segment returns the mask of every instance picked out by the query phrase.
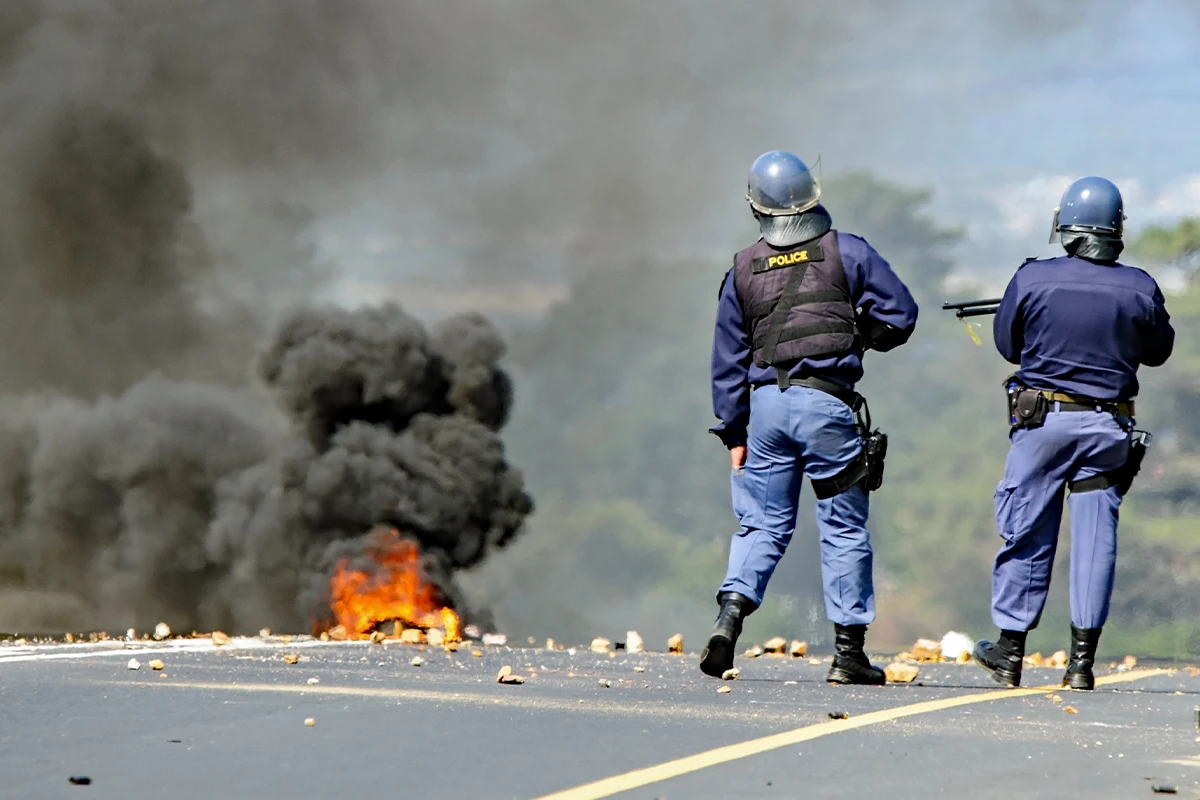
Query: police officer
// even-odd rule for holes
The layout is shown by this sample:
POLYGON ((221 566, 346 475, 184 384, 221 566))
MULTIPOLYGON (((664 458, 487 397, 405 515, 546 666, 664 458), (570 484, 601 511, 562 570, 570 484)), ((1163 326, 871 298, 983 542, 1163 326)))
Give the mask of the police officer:
POLYGON ((915 328, 918 310, 913 297, 888 264, 863 238, 833 230, 830 215, 820 204, 819 178, 797 156, 777 149, 760 156, 750 169, 747 197, 763 238, 737 254, 720 290, 711 365, 713 407, 720 422, 712 430, 731 452, 733 506, 741 528, 732 538, 727 575, 718 592, 719 615, 700 662, 704 673, 717 677, 731 667, 743 620, 760 606, 768 583, 794 532, 802 477, 807 474, 819 499, 816 506, 827 614, 836 628, 836 655, 827 679, 839 683, 883 684, 884 673, 870 664, 863 650, 867 625, 875 619, 871 552, 867 528, 868 494, 862 484, 864 440, 854 414, 861 400, 853 388, 862 375, 864 349, 890 350, 906 342, 915 328))
POLYGON ((1027 631, 1036 628, 1046 600, 1063 507, 1064 489, 1069 488, 1071 540, 1070 560, 1071 656, 1062 685, 1078 689, 1093 689, 1093 666, 1101 630, 1107 618, 1114 580, 1118 518, 1130 452, 1138 367, 1163 365, 1172 352, 1174 334, 1159 286, 1145 271, 1117 262, 1122 246, 1124 204, 1116 186, 1101 177, 1083 177, 1072 184, 1063 196, 1052 223, 1051 242, 1058 236, 1067 255, 1049 259, 1027 261, 1010 280, 994 321, 994 339, 1002 357, 1021 368, 1010 381, 1009 394, 1015 421, 1005 473, 995 492, 995 518, 1003 543, 993 565, 992 620, 1001 630, 997 642, 977 642, 974 657, 1000 684, 1019 686, 1027 631))

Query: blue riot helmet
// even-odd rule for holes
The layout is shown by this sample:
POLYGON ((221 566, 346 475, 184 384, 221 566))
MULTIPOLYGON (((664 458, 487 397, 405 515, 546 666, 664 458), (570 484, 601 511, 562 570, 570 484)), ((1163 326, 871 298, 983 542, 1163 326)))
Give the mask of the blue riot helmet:
POLYGON ((1068 187, 1054 213, 1050 242, 1054 243, 1062 233, 1093 234, 1119 239, 1122 235, 1124 219, 1123 202, 1119 189, 1110 181, 1102 177, 1091 176, 1077 179, 1068 187))
POLYGON ((757 157, 750 170, 746 197, 755 213, 761 216, 788 216, 802 213, 818 205, 820 198, 819 158, 817 164, 819 173, 815 174, 800 158, 788 151, 774 150, 757 157))

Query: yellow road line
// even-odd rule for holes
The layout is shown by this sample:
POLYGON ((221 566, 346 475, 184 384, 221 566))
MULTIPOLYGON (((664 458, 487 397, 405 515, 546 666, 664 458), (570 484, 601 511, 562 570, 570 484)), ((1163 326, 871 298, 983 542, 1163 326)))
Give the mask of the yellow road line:
MULTIPOLYGON (((1052 685, 1019 689, 1004 689, 982 693, 922 702, 868 713, 847 719, 820 723, 730 745, 604 779, 541 797, 535 800, 596 800, 714 766, 828 735, 921 714, 1002 699, 1030 696, 1058 690, 1062 687, 1052 685)), ((1128 682, 1163 674, 1166 670, 1156 669, 1129 672, 1097 678, 1096 685, 1107 685, 1128 682)))

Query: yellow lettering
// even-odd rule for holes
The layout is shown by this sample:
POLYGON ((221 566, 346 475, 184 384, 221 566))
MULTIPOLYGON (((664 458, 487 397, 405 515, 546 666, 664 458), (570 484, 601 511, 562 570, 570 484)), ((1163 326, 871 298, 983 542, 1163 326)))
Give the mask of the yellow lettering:
POLYGON ((767 269, 771 268, 790 265, 802 262, 809 261, 807 249, 802 251, 796 251, 786 254, 778 256, 772 256, 767 259, 767 269))

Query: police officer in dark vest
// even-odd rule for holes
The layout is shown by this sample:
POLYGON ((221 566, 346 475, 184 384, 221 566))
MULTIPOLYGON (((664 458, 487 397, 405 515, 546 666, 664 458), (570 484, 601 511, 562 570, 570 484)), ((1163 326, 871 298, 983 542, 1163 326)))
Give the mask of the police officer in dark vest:
POLYGON ((1163 365, 1173 350, 1174 334, 1159 286, 1146 272, 1116 261, 1123 247, 1123 202, 1117 187, 1102 177, 1084 177, 1067 188, 1052 223, 1051 242, 1058 236, 1067 254, 1051 259, 1027 261, 1010 280, 994 320, 994 340, 1002 357, 1021 368, 1008 381, 1011 444, 1004 475, 995 492, 995 519, 1003 544, 993 564, 992 617, 1001 632, 996 642, 978 642, 974 658, 1001 684, 1019 686, 1027 632, 1037 626, 1047 597, 1066 491, 1070 515, 1070 562, 1071 656, 1062 685, 1085 690, 1094 688, 1093 666, 1101 631, 1108 615, 1115 574, 1118 510, 1144 452, 1144 438, 1134 432, 1133 399, 1138 392, 1138 367, 1163 365))
POLYGON ((884 673, 871 665, 864 652, 865 630, 875 617, 871 549, 867 528, 868 490, 878 485, 887 438, 871 435, 862 399, 853 389, 862 376, 865 349, 887 351, 905 343, 915 328, 918 310, 913 297, 885 260, 862 238, 832 229, 830 214, 820 204, 819 178, 795 154, 773 150, 757 158, 750 171, 747 197, 763 238, 737 254, 720 290, 711 365, 713 404, 719 423, 712 430, 731 452, 733 506, 741 528, 732 538, 727 575, 717 594, 719 616, 702 657, 701 670, 716 677, 731 667, 743 620, 762 604, 766 587, 795 530, 802 478, 807 475, 815 492, 826 611, 835 628, 836 657, 826 680, 839 683, 883 684, 884 673))

